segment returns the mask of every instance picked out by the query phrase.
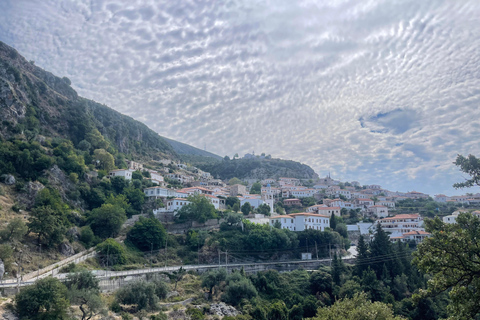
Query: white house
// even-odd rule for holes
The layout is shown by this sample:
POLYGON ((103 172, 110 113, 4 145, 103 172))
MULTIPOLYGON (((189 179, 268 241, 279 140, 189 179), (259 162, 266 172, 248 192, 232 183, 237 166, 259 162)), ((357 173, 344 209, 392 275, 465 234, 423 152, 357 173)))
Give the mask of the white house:
POLYGON ((321 205, 316 205, 308 207, 306 210, 306 211, 310 213, 317 212, 318 210, 318 208, 324 208, 328 207, 328 206, 324 204, 319 204, 321 205))
POLYGON ((257 208, 264 203, 260 195, 249 195, 247 196, 239 197, 240 202, 240 206, 243 206, 246 202, 250 203, 250 204, 254 209, 257 208))
POLYGON ((372 206, 367 209, 369 214, 371 214, 377 217, 378 218, 384 218, 388 217, 388 207, 380 205, 375 205, 373 206, 372 206))
POLYGON ((341 215, 341 208, 339 207, 318 207, 317 209, 317 213, 323 215, 330 217, 333 213, 336 216, 340 217, 341 215))
POLYGON ((393 217, 389 217, 382 219, 377 220, 377 223, 379 223, 385 231, 390 233, 390 237, 397 237, 401 236, 405 233, 413 231, 425 231, 423 227, 423 218, 418 214, 401 214, 393 217))
POLYGON ((302 189, 298 190, 292 190, 290 191, 290 195, 294 197, 299 198, 313 197, 314 194, 318 192, 316 189, 302 189))
POLYGON ((279 215, 281 216, 277 216, 271 217, 269 219, 271 227, 272 226, 274 226, 277 221, 281 224, 281 229, 287 229, 291 231, 296 231, 295 228, 295 217, 293 217, 289 215, 279 215))
POLYGON ((277 221, 280 223, 282 229, 287 229, 293 231, 303 231, 308 229, 312 229, 322 231, 326 228, 330 226, 330 217, 322 215, 313 213, 295 213, 293 214, 276 216, 270 218, 270 225, 274 226, 277 221))
POLYGON ((416 231, 412 231, 402 234, 401 236, 391 237, 392 242, 393 241, 397 241, 406 242, 413 241, 418 244, 419 243, 423 242, 424 239, 430 236, 431 236, 431 234, 425 231, 419 230, 414 230, 416 231))
POLYGON ((449 198, 448 196, 447 198, 447 196, 443 194, 438 194, 440 195, 435 195, 434 200, 437 202, 446 203, 449 198))
POLYGON ((168 200, 167 203, 167 210, 170 211, 176 212, 182 208, 186 205, 190 204, 191 202, 184 198, 173 198, 175 199, 168 200))
POLYGON ((120 176, 125 178, 125 180, 131 180, 133 171, 129 169, 119 169, 117 170, 111 170, 109 173, 109 177, 113 177, 120 176))
POLYGON ((295 227, 294 231, 303 231, 307 229, 312 229, 316 230, 323 231, 328 227, 330 227, 330 219, 328 216, 312 213, 295 213, 289 215, 295 217, 295 227))
POLYGON ((170 197, 176 197, 176 191, 171 189, 160 187, 149 187, 151 188, 146 188, 145 187, 144 192, 147 197, 163 198, 170 197))
POLYGON ((158 180, 156 181, 162 182, 164 181, 164 177, 159 173, 157 171, 149 170, 150 174, 150 178, 153 180, 158 180))
POLYGON ((395 203, 394 201, 384 200, 380 200, 375 203, 377 205, 379 205, 394 209, 395 207, 395 203))

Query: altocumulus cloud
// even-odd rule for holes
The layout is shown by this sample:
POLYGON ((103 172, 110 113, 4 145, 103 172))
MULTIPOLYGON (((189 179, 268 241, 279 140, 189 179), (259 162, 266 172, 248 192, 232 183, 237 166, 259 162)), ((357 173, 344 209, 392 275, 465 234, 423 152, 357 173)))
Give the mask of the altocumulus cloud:
POLYGON ((209 150, 220 155, 257 151, 307 163, 322 175, 331 170, 334 177, 366 183, 378 183, 392 190, 419 190, 432 193, 454 193, 450 186, 463 178, 452 164, 457 153, 480 155, 479 137, 480 93, 480 4, 476 1, 380 1, 267 1, 148 1, 92 0, 65 1, 55 0, 29 1, 7 0, 0 3, 0 39, 13 46, 38 65, 61 76, 67 75, 81 95, 106 104, 145 123, 162 135, 200 147, 206 143, 209 150))

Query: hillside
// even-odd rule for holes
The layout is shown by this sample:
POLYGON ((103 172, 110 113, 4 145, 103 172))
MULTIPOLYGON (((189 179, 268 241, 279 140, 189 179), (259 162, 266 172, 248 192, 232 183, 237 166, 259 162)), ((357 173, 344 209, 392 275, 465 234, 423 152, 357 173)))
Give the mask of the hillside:
POLYGON ((0 130, 0 137, 8 139, 20 134, 29 140, 38 136, 66 138, 72 141, 76 148, 82 140, 88 140, 89 135, 98 135, 97 130, 113 149, 134 157, 150 157, 161 156, 171 158, 178 158, 177 154, 167 141, 142 123, 119 113, 108 107, 91 100, 80 97, 71 87, 69 78, 60 78, 36 66, 24 58, 14 49, 0 41, 0 116, 2 123, 0 130))
POLYGON ((210 172, 212 175, 221 179, 230 179, 234 177, 242 179, 255 179, 260 180, 269 178, 290 177, 301 179, 318 179, 318 176, 310 166, 301 163, 289 160, 275 159, 266 159, 257 158, 253 159, 239 159, 229 160, 225 159, 220 162, 213 164, 199 165, 200 169, 210 172))
POLYGON ((191 146, 187 144, 166 138, 164 138, 172 147, 175 152, 179 155, 182 156, 186 156, 205 157, 214 158, 212 159, 220 160, 223 158, 219 156, 210 152, 202 150, 198 148, 191 146))

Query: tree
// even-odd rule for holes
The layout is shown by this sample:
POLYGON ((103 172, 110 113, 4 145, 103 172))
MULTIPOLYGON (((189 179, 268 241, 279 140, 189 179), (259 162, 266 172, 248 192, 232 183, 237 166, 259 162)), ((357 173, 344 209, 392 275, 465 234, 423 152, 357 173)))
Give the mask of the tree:
POLYGON ((6 227, 0 232, 1 238, 6 241, 20 241, 27 232, 28 228, 22 219, 17 217, 10 221, 6 227))
POLYGON ((312 318, 312 320, 321 320, 325 319, 334 320, 346 320, 369 319, 396 320, 401 320, 405 318, 394 316, 391 306, 381 302, 371 302, 367 297, 365 293, 360 293, 355 295, 352 299, 348 299, 348 298, 336 301, 334 305, 329 307, 319 308, 316 317, 312 318))
POLYGON ((452 186, 457 189, 461 188, 465 188, 475 186, 480 186, 480 159, 470 154, 466 157, 459 154, 456 159, 454 163, 456 166, 460 167, 460 170, 470 176, 470 179, 465 179, 465 182, 456 183, 452 186))
POLYGON ((311 274, 310 279, 310 289, 312 294, 323 293, 321 292, 326 292, 330 295, 332 293, 333 283, 332 275, 330 273, 320 270, 321 271, 316 271, 311 274))
POLYGON ((335 252, 333 257, 332 264, 332 276, 333 282, 337 285, 341 285, 342 275, 345 271, 345 266, 342 259, 338 257, 336 252, 335 252))
POLYGON ((157 219, 153 218, 148 218, 140 217, 138 221, 134 225, 132 229, 127 233, 127 239, 139 249, 143 251, 153 250, 157 250, 162 247, 165 242, 166 236, 167 235, 164 227, 161 222, 157 219))
POLYGON ((99 280, 90 272, 86 270, 75 273, 71 273, 67 275, 66 285, 68 289, 68 296, 71 303, 78 304, 82 314, 82 320, 88 320, 103 310, 104 305, 101 299, 100 295, 99 280))
POLYGON ((429 295, 435 295, 449 290, 451 302, 447 309, 454 319, 474 319, 480 314, 480 265, 479 261, 480 253, 480 219, 468 213, 463 213, 458 216, 455 224, 444 224, 438 217, 433 220, 425 220, 426 230, 432 234, 419 245, 414 255, 414 262, 420 270, 433 276, 428 284, 428 289, 421 291, 419 297, 425 297, 429 295))
POLYGON ((209 299, 212 299, 214 292, 214 288, 219 286, 222 281, 225 281, 227 274, 225 269, 217 269, 219 270, 214 270, 204 273, 201 277, 202 283, 201 281, 201 286, 207 288, 209 291, 209 299))
POLYGON ((138 171, 134 171, 132 174, 132 179, 135 180, 142 180, 143 178, 142 172, 137 170, 138 171))
POLYGON ((368 244, 366 243, 363 235, 360 235, 358 242, 357 249, 357 253, 354 270, 354 274, 358 276, 359 277, 361 277, 363 273, 368 267, 368 258, 369 254, 368 249, 368 244))
POLYGON ((67 309, 69 305, 69 302, 66 297, 67 295, 67 288, 57 279, 52 277, 48 277, 37 281, 32 285, 24 288, 15 296, 14 301, 16 311, 21 318, 36 320, 45 319, 67 319, 67 309))
POLYGON ((130 305, 136 305, 137 310, 141 310, 145 309, 150 310, 156 310, 158 306, 159 297, 154 293, 156 288, 155 283, 142 281, 136 281, 131 283, 126 286, 121 288, 117 291, 116 296, 117 301, 123 304, 130 305))
POLYGON ((195 195, 193 196, 189 196, 186 200, 190 202, 190 203, 182 207, 178 212, 177 217, 178 221, 182 222, 189 221, 196 221, 202 223, 206 222, 208 219, 212 219, 217 218, 217 214, 215 208, 205 196, 199 195, 195 195))
POLYGON ((381 275, 383 270, 383 265, 385 260, 384 257, 390 257, 390 259, 385 262, 389 270, 394 270, 393 264, 394 254, 392 248, 392 244, 389 236, 383 229, 379 222, 376 227, 374 238, 370 244, 370 257, 373 262, 369 265, 375 272, 379 279, 381 275))
POLYGON ((116 236, 120 230, 123 224, 127 219, 124 208, 110 204, 104 204, 99 208, 93 209, 89 219, 90 225, 94 233, 101 238, 105 239, 109 237, 116 236))
POLYGON ((257 291, 255 287, 249 279, 244 277, 238 273, 232 273, 227 278, 227 285, 225 288, 224 294, 222 296, 222 300, 227 303, 235 306, 239 304, 242 299, 250 299, 257 296, 257 291))
POLYGON ((233 178, 232 178, 228 181, 228 185, 243 184, 245 183, 241 180, 235 177, 233 178))
POLYGON ((186 270, 182 267, 180 267, 180 268, 176 270, 171 273, 171 278, 175 283, 174 291, 175 290, 177 289, 177 285, 180 280, 186 275, 186 270))
POLYGON ((248 215, 252 211, 252 207, 250 203, 249 202, 245 202, 241 207, 241 210, 244 215, 248 215))
POLYGON ((261 189, 262 185, 258 182, 254 182, 250 190, 250 194, 261 194, 261 189))
POLYGON ((111 154, 104 149, 98 149, 94 150, 94 160, 98 161, 99 163, 100 168, 108 172, 108 171, 112 170, 115 166, 115 160, 112 154, 111 154))
POLYGON ((264 203, 265 204, 261 204, 257 209, 257 212, 260 214, 262 214, 266 216, 270 216, 270 206, 268 204, 264 203))
POLYGON ((44 244, 50 247, 51 246, 61 243, 66 230, 66 218, 63 212, 58 210, 54 210, 51 206, 44 206, 33 209, 30 215, 28 225, 29 231, 32 232, 37 233, 37 239, 39 244, 44 244))
POLYGON ((226 206, 232 208, 236 204, 240 205, 240 200, 236 197, 227 197, 225 201, 226 206))
POLYGON ((125 264, 127 261, 126 254, 126 250, 121 244, 117 242, 113 239, 110 238, 97 245, 96 249, 98 253, 97 256, 100 263, 104 266, 111 266, 125 264))
POLYGON ((330 218, 330 227, 332 230, 336 230, 335 229, 337 225, 337 219, 334 213, 333 212, 330 218))

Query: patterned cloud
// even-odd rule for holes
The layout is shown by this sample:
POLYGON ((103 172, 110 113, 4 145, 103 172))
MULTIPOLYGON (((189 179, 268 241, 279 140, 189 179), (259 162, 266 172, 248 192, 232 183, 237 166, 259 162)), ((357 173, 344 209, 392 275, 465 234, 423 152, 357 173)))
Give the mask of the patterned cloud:
POLYGON ((321 176, 330 172, 334 178, 379 184, 391 190, 459 194, 450 186, 464 178, 452 163, 458 153, 480 155, 480 23, 480 4, 476 1, 396 1, 392 0, 360 1, 349 0, 315 1, 233 1, 77 0, 7 0, 0 3, 0 39, 40 66, 60 76, 68 76, 79 94, 105 104, 146 124, 161 135, 202 148, 223 156, 254 151, 310 164, 321 176))

